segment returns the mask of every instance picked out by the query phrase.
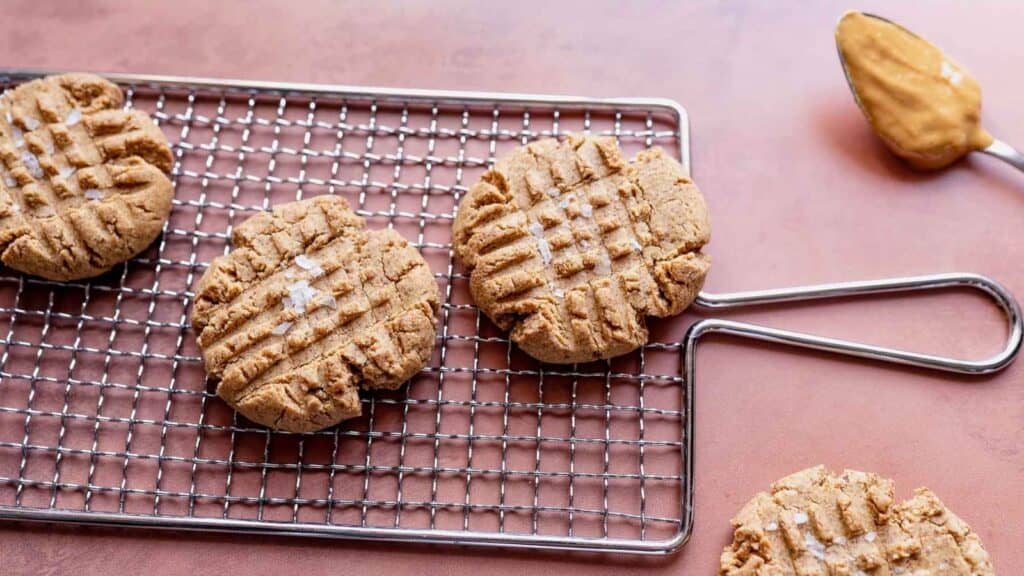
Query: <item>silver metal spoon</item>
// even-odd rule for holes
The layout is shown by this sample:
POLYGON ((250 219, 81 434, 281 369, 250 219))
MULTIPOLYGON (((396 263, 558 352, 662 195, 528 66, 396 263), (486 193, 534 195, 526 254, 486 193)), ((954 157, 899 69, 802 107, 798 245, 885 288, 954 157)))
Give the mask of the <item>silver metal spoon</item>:
MULTIPOLYGON (((1008 144, 993 137, 992 143, 988 146, 977 151, 999 159, 1024 172, 1024 155, 1008 144)), ((837 50, 846 80, 858 106, 866 113, 865 107, 861 101, 850 75, 842 52, 837 42, 837 50)), ((921 39, 927 41, 910 30, 889 19, 870 13, 862 12, 864 16, 886 22, 901 29, 911 35, 921 39)))

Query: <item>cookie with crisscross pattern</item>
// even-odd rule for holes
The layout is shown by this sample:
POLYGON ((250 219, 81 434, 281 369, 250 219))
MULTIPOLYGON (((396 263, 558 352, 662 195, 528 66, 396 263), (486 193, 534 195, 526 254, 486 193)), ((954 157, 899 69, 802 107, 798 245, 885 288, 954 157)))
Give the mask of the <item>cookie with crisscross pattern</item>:
POLYGON ((214 260, 198 284, 192 318, 207 374, 219 381, 216 392, 245 417, 272 428, 300 432, 324 428, 360 414, 359 390, 394 389, 421 370, 429 360, 436 341, 436 314, 439 308, 438 286, 422 255, 394 230, 365 230, 363 220, 351 211, 343 197, 322 196, 277 206, 244 222, 233 231, 233 251, 214 260))
POLYGON ((835 476, 821 465, 795 473, 774 483, 769 492, 759 493, 743 507, 733 520, 734 541, 722 552, 719 575, 724 576, 882 576, 900 575, 989 576, 994 575, 993 567, 978 535, 926 488, 916 489, 914 497, 901 503, 894 502, 894 483, 875 474, 849 470, 835 476))
POLYGON ((709 239, 710 229, 705 201, 680 164, 658 147, 641 152, 631 163, 624 160, 614 139, 570 134, 565 141, 543 140, 516 149, 483 175, 460 202, 454 224, 454 250, 461 263, 471 270, 470 288, 476 304, 526 352, 539 360, 556 363, 582 362, 621 355, 642 346, 647 340, 646 316, 664 317, 678 314, 694 300, 709 268, 709 257, 701 251, 709 239))
POLYGON ((141 252, 159 235, 171 209, 172 185, 166 174, 172 166, 172 154, 163 133, 143 111, 122 109, 124 95, 116 85, 91 74, 63 74, 30 81, 6 93, 0 101, 0 260, 12 268, 54 280, 70 280, 96 276, 141 252))

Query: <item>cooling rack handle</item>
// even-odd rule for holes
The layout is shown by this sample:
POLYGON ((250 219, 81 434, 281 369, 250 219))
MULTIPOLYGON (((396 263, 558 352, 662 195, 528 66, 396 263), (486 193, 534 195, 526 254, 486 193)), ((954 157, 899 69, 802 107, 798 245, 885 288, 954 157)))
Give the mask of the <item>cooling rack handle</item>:
POLYGON ((983 374, 995 372, 1004 368, 1014 360, 1020 348, 1024 331, 1019 304, 1007 290, 996 282, 984 276, 968 273, 951 273, 910 277, 813 285, 787 288, 720 294, 700 293, 695 303, 705 308, 722 309, 765 304, 899 292, 906 292, 964 287, 982 291, 997 303, 1007 317, 1009 328, 1006 342, 1001 351, 991 357, 979 360, 966 360, 913 352, 838 339, 726 320, 711 319, 698 322, 689 329, 685 339, 687 376, 692 377, 695 346, 701 335, 711 332, 720 332, 766 341, 937 370, 970 374, 983 374))

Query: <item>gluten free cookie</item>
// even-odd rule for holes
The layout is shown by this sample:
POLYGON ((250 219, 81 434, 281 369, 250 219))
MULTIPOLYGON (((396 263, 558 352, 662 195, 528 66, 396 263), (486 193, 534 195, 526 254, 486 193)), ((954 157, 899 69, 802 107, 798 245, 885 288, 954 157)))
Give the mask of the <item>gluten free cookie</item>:
POLYGON ((735 529, 733 542, 721 555, 720 576, 886 576, 903 574, 907 576, 988 576, 994 574, 993 567, 979 537, 927 488, 918 488, 911 500, 895 503, 893 482, 870 473, 848 470, 838 476, 819 466, 798 472, 774 483, 769 492, 758 493, 731 521, 735 529))
POLYGON ((394 389, 425 367, 435 345, 439 292, 434 277, 419 252, 393 230, 368 230, 342 197, 322 196, 277 206, 272 211, 251 217, 233 230, 233 251, 214 260, 199 282, 191 319, 208 376, 220 380, 216 391, 229 405, 251 420, 271 428, 297 432, 316 431, 361 414, 359 390, 394 389))
POLYGON ((171 209, 172 185, 165 173, 171 171, 172 155, 163 133, 143 111, 122 109, 124 96, 118 86, 91 74, 65 74, 33 80, 19 86, 0 98, 0 261, 16 270, 59 281, 94 277, 141 252, 159 235, 171 209))
POLYGON ((564 142, 542 140, 514 150, 483 175, 460 202, 452 231, 455 256, 470 272, 470 290, 477 305, 498 326, 511 332, 511 339, 534 358, 551 363, 573 363, 624 355, 647 342, 646 316, 664 317, 678 314, 693 301, 703 284, 711 260, 701 250, 710 238, 710 227, 704 199, 681 165, 657 147, 640 153, 631 163, 624 160, 614 139, 571 134, 564 142))

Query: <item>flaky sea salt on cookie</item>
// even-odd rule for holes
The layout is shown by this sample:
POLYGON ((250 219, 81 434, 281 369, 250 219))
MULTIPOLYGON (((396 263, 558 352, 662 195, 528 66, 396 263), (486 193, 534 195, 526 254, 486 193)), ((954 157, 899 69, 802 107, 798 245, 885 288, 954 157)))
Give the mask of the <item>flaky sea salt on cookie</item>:
POLYGON ((496 325, 511 332, 511 339, 532 356, 545 362, 572 363, 612 357, 633 351, 647 342, 646 316, 664 317, 678 314, 692 302, 702 286, 711 260, 701 250, 710 238, 710 227, 704 199, 679 163, 657 148, 641 152, 631 163, 624 160, 614 139, 570 134, 565 141, 543 140, 516 149, 483 175, 460 202, 453 227, 453 245, 457 259, 470 270, 470 288, 475 302, 496 325))
POLYGON ((991 576, 995 572, 979 537, 928 489, 919 487, 912 499, 895 504, 893 482, 870 473, 848 470, 838 477, 819 465, 796 473, 773 483, 770 492, 757 493, 733 518, 734 540, 721 555, 719 575, 724 576, 832 576, 887 576, 894 575, 991 576))
POLYGON ((435 344, 439 293, 434 277, 419 252, 393 230, 366 231, 364 223, 339 196, 322 196, 275 207, 272 212, 255 215, 233 230, 233 251, 214 260, 198 285, 191 319, 208 376, 219 380, 216 393, 248 419, 275 429, 299 432, 316 431, 361 414, 359 390, 397 387, 426 366, 435 344))
POLYGON ((171 169, 172 155, 164 135, 143 111, 121 109, 124 97, 116 85, 90 74, 66 74, 39 79, 20 85, 0 99, 0 260, 12 268, 54 280, 70 280, 97 276, 142 251, 159 235, 171 210, 172 185, 165 173, 171 169))

